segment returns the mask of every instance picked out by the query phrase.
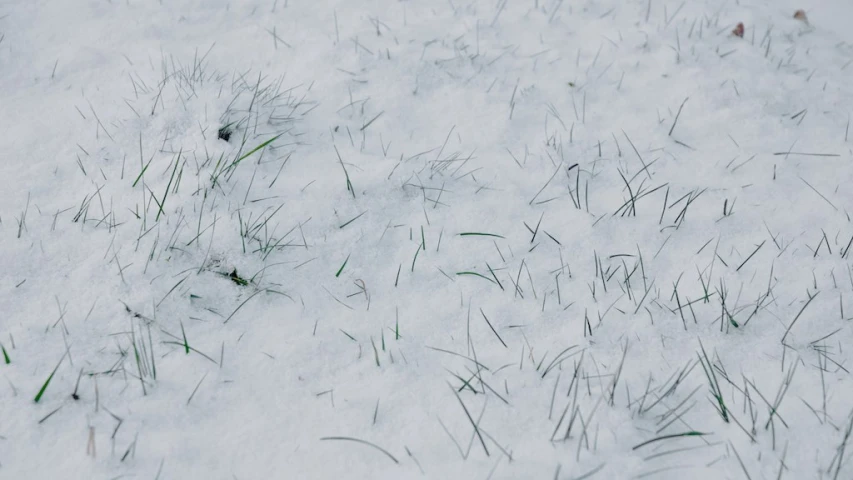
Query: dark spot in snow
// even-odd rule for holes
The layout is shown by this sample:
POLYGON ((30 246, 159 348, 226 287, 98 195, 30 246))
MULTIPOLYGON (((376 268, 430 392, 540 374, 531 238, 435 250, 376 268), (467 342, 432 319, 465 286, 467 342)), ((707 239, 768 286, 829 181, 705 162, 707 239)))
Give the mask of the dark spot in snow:
POLYGON ((218 131, 218 138, 228 142, 230 139, 232 132, 230 128, 230 125, 228 125, 221 127, 218 131))
POLYGON ((246 286, 250 283, 247 280, 241 277, 237 274, 237 272, 236 267, 229 275, 229 277, 232 281, 238 285, 242 286, 246 286))

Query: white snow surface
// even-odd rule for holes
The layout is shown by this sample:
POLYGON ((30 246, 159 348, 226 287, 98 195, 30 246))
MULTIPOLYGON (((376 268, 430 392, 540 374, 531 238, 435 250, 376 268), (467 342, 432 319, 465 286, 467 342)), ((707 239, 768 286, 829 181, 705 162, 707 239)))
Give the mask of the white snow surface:
POLYGON ((851 348, 853 320, 853 186, 853 32, 853 4, 846 0, 808 2, 788 0, 587 0, 407 1, 245 0, 80 1, 6 0, 0 11, 0 478, 190 478, 765 479, 853 479, 851 348), (738 21, 746 25, 743 39, 730 34, 738 21), (796 9, 806 8, 808 23, 792 18, 796 9))

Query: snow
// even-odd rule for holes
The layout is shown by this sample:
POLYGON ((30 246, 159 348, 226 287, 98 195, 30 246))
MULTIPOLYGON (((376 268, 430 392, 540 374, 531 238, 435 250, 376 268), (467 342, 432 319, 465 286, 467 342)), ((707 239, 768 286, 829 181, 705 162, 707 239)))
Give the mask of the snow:
POLYGON ((206 1, 6 2, 0 9, 0 301, 0 415, 0 478, 779 478, 848 478, 852 477, 850 345, 853 340, 852 189, 853 35, 847 27, 853 5, 845 1, 585 1, 206 1), (792 18, 797 8, 806 8, 808 24, 792 18), (729 34, 739 21, 746 27, 743 39, 729 34))

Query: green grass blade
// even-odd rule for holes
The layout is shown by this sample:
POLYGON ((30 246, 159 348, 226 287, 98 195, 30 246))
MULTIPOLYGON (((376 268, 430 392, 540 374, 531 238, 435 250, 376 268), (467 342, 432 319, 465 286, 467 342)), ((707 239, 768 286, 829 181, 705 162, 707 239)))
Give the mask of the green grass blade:
POLYGON ((265 141, 254 148, 247 153, 243 155, 233 162, 228 168, 233 168, 237 166, 241 162, 256 152, 260 150, 279 138, 283 134, 279 134, 265 141))
POLYGON ((183 339, 183 346, 185 347, 185 351, 187 355, 190 353, 190 350, 185 332, 183 325, 181 321, 181 328, 183 339))
POLYGON ((496 234, 480 232, 464 232, 459 234, 459 236, 483 236, 501 238, 503 238, 502 239, 506 237, 496 234))
POLYGON ((335 275, 336 278, 338 278, 344 269, 347 264, 350 257, 349 254, 340 268, 335 275))
POLYGON ((475 272, 465 271, 463 272, 457 272, 456 274, 457 276, 470 275, 479 277, 484 279, 492 283, 496 283, 491 279, 485 276, 475 272))
POLYGON ((140 173, 135 180, 132 185, 132 187, 135 187, 146 171, 150 165, 153 160, 153 156, 149 161, 142 169, 140 173))
POLYGON ((64 359, 68 352, 66 352, 48 377, 35 397, 33 402, 38 403, 41 399, 49 385, 51 381, 64 359))
POLYGON ((705 436, 709 433, 705 433, 696 431, 688 431, 681 433, 666 435, 654 438, 641 443, 633 447, 632 450, 636 450, 644 446, 658 441, 682 437, 701 436, 705 436))
POLYGON ((163 211, 167 197, 176 173, 181 158, 182 150, 178 154, 174 168, 171 175, 165 191, 163 195, 163 199, 158 203, 159 207, 158 213, 154 221, 159 221, 159 218, 163 211))

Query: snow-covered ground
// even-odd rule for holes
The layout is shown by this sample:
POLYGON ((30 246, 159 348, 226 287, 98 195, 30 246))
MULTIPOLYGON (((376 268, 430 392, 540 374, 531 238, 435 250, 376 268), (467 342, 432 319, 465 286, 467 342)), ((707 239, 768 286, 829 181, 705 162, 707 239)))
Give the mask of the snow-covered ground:
POLYGON ((833 1, 614 0, 364 1, 286 0, 10 1, 0 7, 0 478, 517 478, 557 479, 698 478, 853 479, 853 380, 850 373, 853 336, 853 131, 853 2, 833 1), (740 21, 745 27, 743 39, 730 33, 740 21), (805 8, 808 22, 792 17, 805 8))

